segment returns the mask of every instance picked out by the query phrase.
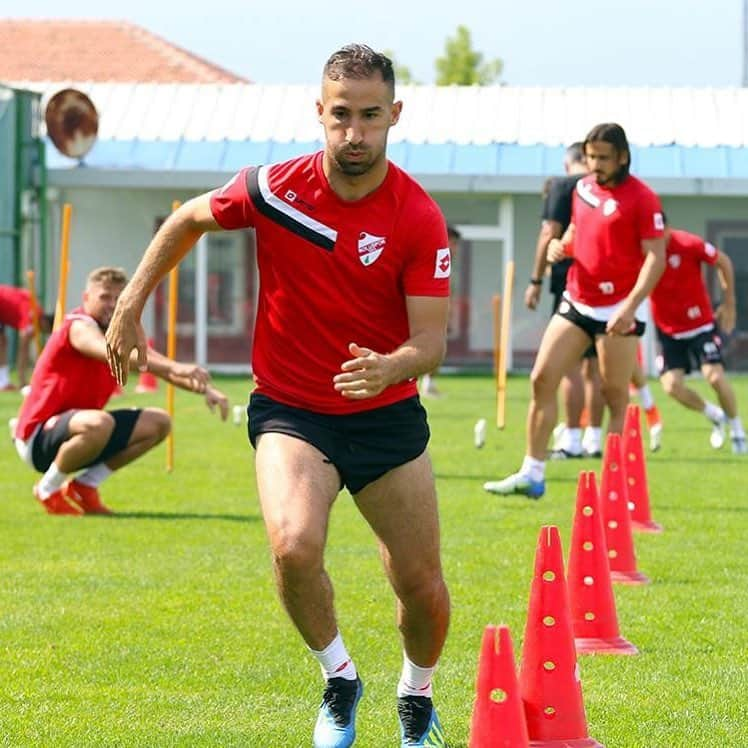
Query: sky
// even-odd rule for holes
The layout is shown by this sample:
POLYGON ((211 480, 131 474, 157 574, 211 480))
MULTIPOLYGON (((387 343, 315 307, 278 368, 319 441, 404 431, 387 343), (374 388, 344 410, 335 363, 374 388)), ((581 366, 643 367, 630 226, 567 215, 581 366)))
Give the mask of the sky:
POLYGON ((444 52, 445 42, 461 24, 470 29, 474 48, 488 60, 502 58, 504 65, 502 81, 510 85, 557 86, 738 86, 743 81, 743 0, 471 0, 412 2, 405 0, 375 0, 369 3, 328 0, 303 0, 192 2, 173 3, 154 0, 129 0, 125 3, 104 3, 99 0, 30 0, 24 4, 0 0, 0 17, 49 18, 121 19, 136 23, 190 51, 258 83, 316 83, 328 54, 350 41, 363 42, 379 50, 390 50, 398 64, 407 67, 419 83, 435 83, 434 61, 444 52))

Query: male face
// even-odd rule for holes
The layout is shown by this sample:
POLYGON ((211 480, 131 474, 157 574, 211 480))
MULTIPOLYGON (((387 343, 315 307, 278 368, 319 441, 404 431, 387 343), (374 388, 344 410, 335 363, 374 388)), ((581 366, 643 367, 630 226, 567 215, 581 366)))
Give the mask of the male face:
POLYGON ((335 80, 325 77, 323 81, 321 98, 317 101, 319 120, 324 127, 326 140, 326 153, 332 166, 347 176, 357 176, 364 175, 385 159, 388 129, 398 121, 402 106, 402 102, 393 102, 391 89, 377 72, 370 77, 362 79, 346 78, 335 80))
POLYGON ((614 186, 622 176, 622 170, 628 162, 629 158, 628 152, 619 152, 612 144, 605 141, 591 141, 586 144, 585 149, 586 161, 589 171, 595 175, 596 180, 599 185, 614 186))
POLYGON ((115 306, 124 286, 119 284, 105 281, 101 282, 92 282, 87 285, 83 295, 83 310, 97 321, 102 330, 106 330, 113 314, 115 306))

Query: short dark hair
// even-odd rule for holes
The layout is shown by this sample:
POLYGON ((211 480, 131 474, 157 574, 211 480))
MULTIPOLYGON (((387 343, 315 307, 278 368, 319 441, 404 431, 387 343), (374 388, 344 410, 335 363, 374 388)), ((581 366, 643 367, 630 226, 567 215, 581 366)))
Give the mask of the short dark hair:
POLYGON ((447 225, 447 230, 448 238, 453 239, 459 240, 463 237, 461 233, 453 224, 449 223, 447 225))
POLYGON ((581 141, 576 141, 567 147, 565 153, 565 159, 570 163, 584 163, 585 157, 584 143, 581 141))
POLYGON ((382 79, 390 88, 394 96, 395 76, 392 61, 385 55, 375 51, 365 44, 348 44, 332 54, 324 65, 323 76, 331 80, 350 79, 364 79, 372 77, 377 72, 381 75, 382 79))
POLYGON ((592 128, 583 142, 585 154, 586 148, 589 143, 602 141, 608 143, 614 147, 618 154, 626 153, 628 157, 628 162, 620 168, 623 174, 628 174, 630 169, 631 155, 630 149, 624 129, 618 123, 601 123, 592 128))

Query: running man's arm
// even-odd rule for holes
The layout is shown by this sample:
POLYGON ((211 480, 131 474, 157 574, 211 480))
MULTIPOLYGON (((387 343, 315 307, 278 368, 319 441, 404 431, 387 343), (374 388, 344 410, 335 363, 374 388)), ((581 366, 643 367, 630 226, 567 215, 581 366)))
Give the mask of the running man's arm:
POLYGON ((147 365, 147 347, 145 335, 140 322, 142 311, 147 299, 156 286, 179 261, 183 258, 206 231, 215 231, 221 228, 213 217, 210 206, 211 191, 190 200, 169 216, 151 241, 132 278, 120 296, 106 335, 107 359, 118 382, 124 386, 128 377, 130 353, 135 349, 138 370, 143 370, 147 365))
POLYGON ((30 352, 31 342, 34 336, 33 329, 20 332, 18 339, 18 345, 16 357, 16 367, 18 375, 19 385, 22 387, 27 384, 27 371, 30 359, 30 352))
POLYGON ((422 375, 437 368, 446 353, 446 334, 449 304, 449 297, 407 296, 406 301, 410 332, 410 337, 396 349, 389 353, 377 352, 353 342, 349 343, 349 350, 353 358, 341 364, 341 373, 334 377, 334 387, 342 396, 352 399, 363 399, 375 396, 382 392, 387 386, 422 375))
POLYGON ((729 256, 718 249, 715 265, 722 290, 722 302, 716 312, 716 317, 721 329, 728 335, 734 330, 736 322, 736 311, 735 288, 734 271, 732 262, 729 256))
MULTIPOLYGON (((536 249, 531 278, 539 282, 544 276, 547 264, 547 255, 549 243, 554 239, 558 239, 562 234, 562 224, 554 220, 546 219, 542 221, 536 242, 536 249)), ((542 284, 531 282, 526 289, 524 297, 525 303, 528 308, 534 310, 538 304, 542 284)))

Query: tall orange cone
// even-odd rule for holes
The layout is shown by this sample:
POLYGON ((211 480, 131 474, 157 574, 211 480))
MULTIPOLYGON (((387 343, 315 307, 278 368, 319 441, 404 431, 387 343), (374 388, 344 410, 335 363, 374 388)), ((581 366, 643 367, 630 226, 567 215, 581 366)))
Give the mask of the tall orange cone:
POLYGON ((583 471, 579 474, 576 506, 569 558, 567 582, 576 650, 580 654, 612 654, 631 655, 639 653, 637 648, 624 638, 620 634, 607 554, 603 524, 594 471, 583 471))
POLYGON ((640 407, 631 403, 627 407, 622 438, 622 443, 627 481, 629 506, 632 530, 641 532, 654 533, 662 533, 663 527, 652 519, 651 512, 643 445, 642 441, 640 407))
POLYGON ((476 700, 473 708, 469 748, 529 748, 524 708, 520 697, 510 631, 508 627, 488 625, 484 630, 476 684, 476 700))
POLYGON ((650 580, 637 568, 628 504, 627 482, 621 447, 621 436, 611 432, 607 437, 603 459, 600 498, 611 578, 613 582, 635 585, 648 584, 650 580))
POLYGON ((542 526, 538 540, 519 677, 520 692, 524 705, 530 744, 534 748, 602 748, 601 744, 588 736, 578 665, 575 649, 559 532, 557 526, 542 526))
MULTIPOLYGON (((135 389, 136 393, 150 393, 158 391, 158 379, 151 371, 144 371, 139 374, 138 382, 135 389)), ((148 347, 153 348, 153 340, 148 338, 148 347)))

